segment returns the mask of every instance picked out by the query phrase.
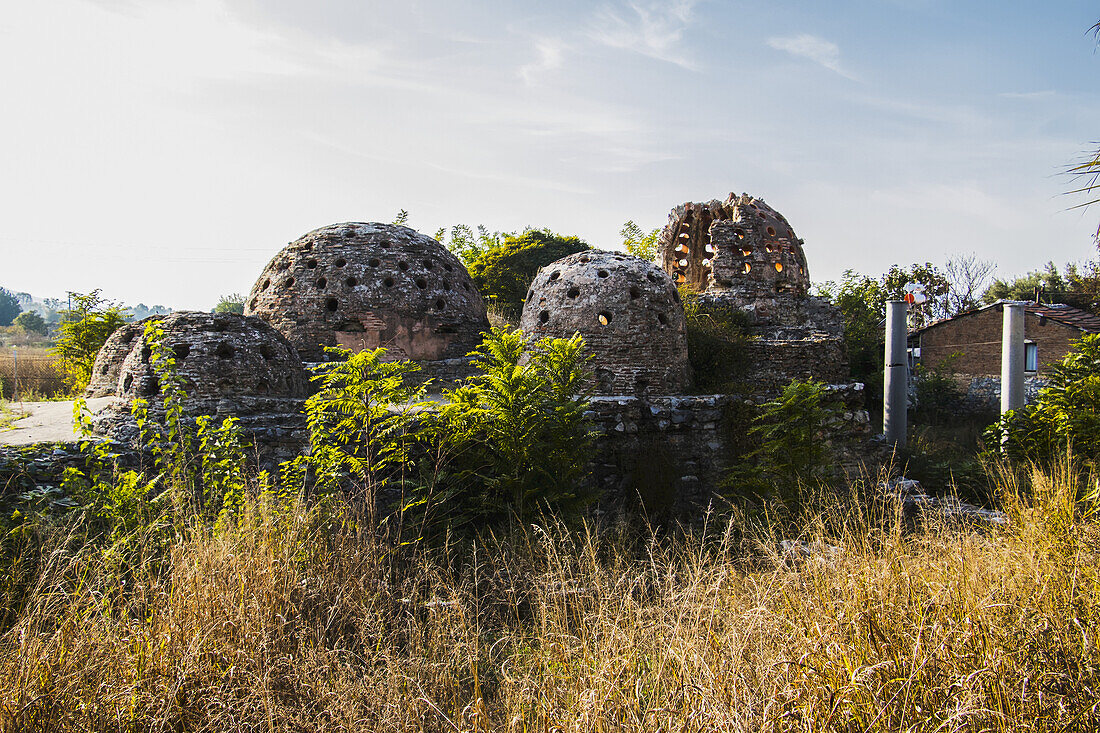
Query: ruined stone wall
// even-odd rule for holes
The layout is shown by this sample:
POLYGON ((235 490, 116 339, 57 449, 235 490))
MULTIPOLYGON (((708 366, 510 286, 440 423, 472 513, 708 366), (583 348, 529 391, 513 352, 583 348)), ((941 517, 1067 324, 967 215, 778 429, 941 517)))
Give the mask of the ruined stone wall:
POLYGON ((345 223, 320 228, 289 244, 270 261, 253 287, 246 304, 246 313, 265 319, 287 336, 307 362, 324 361, 324 347, 338 346, 358 351, 386 346, 389 360, 435 361, 461 358, 481 342, 481 334, 489 328, 484 302, 459 259, 434 240, 407 227, 375 223, 345 223))

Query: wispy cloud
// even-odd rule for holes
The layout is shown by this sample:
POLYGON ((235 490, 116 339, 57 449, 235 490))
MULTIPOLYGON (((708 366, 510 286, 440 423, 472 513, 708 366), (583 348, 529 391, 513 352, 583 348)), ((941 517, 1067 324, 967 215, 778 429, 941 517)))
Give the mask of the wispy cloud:
POLYGON ((806 58, 849 79, 856 80, 855 76, 844 68, 840 62, 840 50, 837 44, 806 32, 792 36, 774 37, 768 39, 767 43, 771 48, 789 53, 795 56, 806 58))
POLYGON ((674 0, 662 2, 637 2, 633 0, 622 5, 603 7, 597 14, 595 23, 589 34, 593 40, 609 47, 626 50, 683 67, 690 70, 696 70, 697 66, 679 46, 685 30, 690 25, 696 0, 674 0))
POLYGON ((1048 99, 1056 95, 1055 90, 1041 90, 1043 91, 1021 92, 1005 92, 998 95, 1000 97, 1009 99, 1026 100, 1039 100, 1048 99))
POLYGON ((564 52, 567 47, 558 39, 539 39, 535 45, 537 60, 519 67, 518 74, 526 84, 532 84, 536 76, 544 72, 562 67, 564 52))

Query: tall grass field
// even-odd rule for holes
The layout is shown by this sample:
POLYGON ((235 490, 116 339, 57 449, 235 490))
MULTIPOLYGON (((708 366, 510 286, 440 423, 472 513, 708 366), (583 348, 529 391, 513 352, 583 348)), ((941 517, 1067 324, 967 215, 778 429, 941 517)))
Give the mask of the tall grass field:
POLYGON ((29 524, 6 539, 12 560, 5 568, 0 663, 0 725, 6 731, 1050 731, 1100 729, 1100 526, 1085 500, 1093 480, 1063 466, 1048 471, 998 472, 995 483, 1010 520, 1005 526, 973 527, 937 519, 907 520, 892 501, 868 499, 858 487, 781 526, 716 514, 699 530, 646 530, 615 523, 568 530, 552 520, 519 525, 464 543, 393 545, 361 522, 350 504, 336 499, 307 507, 251 495, 234 521, 183 532, 152 523, 103 545, 88 541, 88 518, 71 514, 53 525, 29 524), (781 539, 799 539, 799 552, 784 556, 781 539))

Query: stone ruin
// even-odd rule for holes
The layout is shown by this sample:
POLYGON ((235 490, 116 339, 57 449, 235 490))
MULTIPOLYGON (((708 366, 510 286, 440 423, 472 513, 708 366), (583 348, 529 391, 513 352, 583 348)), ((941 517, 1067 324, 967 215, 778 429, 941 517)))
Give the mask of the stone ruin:
POLYGON ((489 328, 485 304, 460 260, 436 241, 405 226, 372 223, 340 223, 317 229, 286 245, 263 269, 246 302, 245 313, 265 320, 286 336, 307 363, 326 360, 325 347, 342 347, 357 351, 385 346, 388 360, 408 359, 420 363, 426 375, 452 381, 463 374, 468 361, 465 356, 481 342, 481 334, 489 328))
POLYGON ((674 208, 658 242, 658 259, 665 271, 678 283, 698 292, 702 311, 739 311, 747 317, 749 334, 754 337, 749 345, 750 382, 760 389, 773 392, 794 379, 816 379, 830 383, 845 382, 849 372, 843 340, 843 319, 840 310, 825 298, 807 294, 811 283, 802 241, 784 217, 761 200, 746 194, 731 194, 723 201, 687 203, 674 208))
POLYGON ((570 255, 540 270, 529 288, 521 319, 521 328, 530 337, 569 337, 578 332, 584 337, 594 373, 596 393, 631 395, 684 393, 691 385, 687 348, 685 315, 676 287, 667 274, 650 262, 621 253, 593 250, 570 255))
POLYGON ((152 347, 145 335, 145 323, 156 319, 163 332, 162 344, 169 349, 187 396, 185 407, 189 415, 236 416, 258 445, 270 447, 286 442, 300 442, 305 422, 301 415, 302 403, 309 392, 308 375, 295 349, 282 334, 260 319, 238 315, 181 311, 164 316, 158 316, 118 329, 97 356, 86 396, 115 396, 123 398, 95 416, 98 430, 125 443, 137 436, 137 426, 129 410, 133 399, 147 399, 151 415, 162 417, 165 409, 161 385, 154 368, 152 347))

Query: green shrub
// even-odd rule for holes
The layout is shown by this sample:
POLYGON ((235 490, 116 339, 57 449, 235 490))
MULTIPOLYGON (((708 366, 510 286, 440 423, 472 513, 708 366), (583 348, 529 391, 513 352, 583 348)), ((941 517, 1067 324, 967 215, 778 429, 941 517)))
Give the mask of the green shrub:
POLYGON ((747 345, 751 338, 747 333, 748 317, 740 308, 705 306, 700 302, 698 294, 686 287, 681 287, 680 292, 685 311, 688 354, 694 377, 695 391, 702 393, 728 393, 736 391, 738 381, 745 376, 749 364, 747 345))
POLYGON ((71 391, 75 393, 84 389, 90 380, 95 358, 99 350, 112 333, 127 322, 120 307, 103 299, 98 289, 88 294, 70 293, 72 306, 63 312, 58 328, 58 338, 54 351, 62 365, 71 391))

